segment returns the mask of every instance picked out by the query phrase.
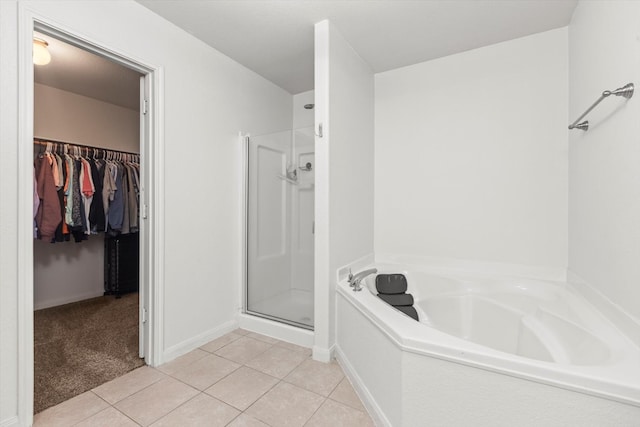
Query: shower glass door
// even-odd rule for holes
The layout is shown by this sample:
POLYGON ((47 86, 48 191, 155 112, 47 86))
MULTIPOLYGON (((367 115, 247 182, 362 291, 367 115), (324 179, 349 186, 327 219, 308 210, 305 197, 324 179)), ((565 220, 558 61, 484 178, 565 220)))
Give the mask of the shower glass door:
POLYGON ((246 298, 246 312, 305 328, 313 329, 314 225, 314 140, 313 127, 249 137, 248 149, 247 281, 246 298))

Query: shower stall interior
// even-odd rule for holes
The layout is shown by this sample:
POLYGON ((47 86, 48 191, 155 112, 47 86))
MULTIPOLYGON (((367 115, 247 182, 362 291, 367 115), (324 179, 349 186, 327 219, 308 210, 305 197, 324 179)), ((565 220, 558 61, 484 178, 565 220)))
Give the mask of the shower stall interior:
POLYGON ((313 330, 314 230, 314 127, 291 130, 248 138, 247 199, 247 235, 245 309, 247 313, 313 330))

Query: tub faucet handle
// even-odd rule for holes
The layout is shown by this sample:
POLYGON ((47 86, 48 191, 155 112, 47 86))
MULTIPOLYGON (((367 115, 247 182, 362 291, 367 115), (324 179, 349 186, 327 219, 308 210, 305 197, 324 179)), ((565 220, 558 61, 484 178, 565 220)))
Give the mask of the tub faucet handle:
POLYGON ((349 270, 348 277, 347 277, 349 285, 352 287, 354 286, 354 276, 350 267, 349 270))
POLYGON ((366 277, 373 274, 376 274, 378 270, 376 268, 373 268, 359 272, 355 275, 352 278, 349 283, 353 287, 353 291, 361 291, 362 289, 361 285, 361 281, 366 277))

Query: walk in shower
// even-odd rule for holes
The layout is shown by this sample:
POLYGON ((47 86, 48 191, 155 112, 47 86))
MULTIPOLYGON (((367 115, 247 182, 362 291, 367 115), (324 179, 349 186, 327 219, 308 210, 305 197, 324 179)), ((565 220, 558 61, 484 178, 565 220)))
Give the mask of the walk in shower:
POLYGON ((245 298, 245 309, 248 313, 309 329, 313 329, 314 231, 314 182, 315 168, 313 127, 248 137, 247 200, 247 274, 245 298))

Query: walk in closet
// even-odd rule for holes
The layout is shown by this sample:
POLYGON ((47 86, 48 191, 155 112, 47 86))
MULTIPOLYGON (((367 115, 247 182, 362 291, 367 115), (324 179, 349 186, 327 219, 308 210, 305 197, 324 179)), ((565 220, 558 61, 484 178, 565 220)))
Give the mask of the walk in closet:
POLYGON ((34 316, 34 409, 35 413, 82 393, 144 364, 139 357, 139 266, 140 192, 141 188, 140 153, 139 74, 106 59, 46 35, 35 34, 44 39, 51 54, 50 64, 34 66, 34 316))

